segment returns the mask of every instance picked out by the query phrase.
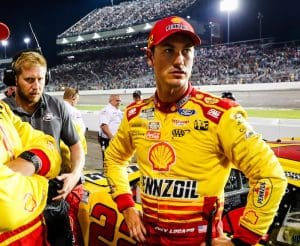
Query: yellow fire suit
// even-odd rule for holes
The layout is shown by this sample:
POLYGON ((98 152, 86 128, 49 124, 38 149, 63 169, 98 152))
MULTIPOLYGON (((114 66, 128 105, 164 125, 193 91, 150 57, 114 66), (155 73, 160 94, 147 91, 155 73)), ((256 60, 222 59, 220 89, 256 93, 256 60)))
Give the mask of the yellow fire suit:
POLYGON ((118 132, 111 142, 105 154, 105 170, 108 180, 112 187, 112 197, 116 202, 120 211, 132 205, 126 167, 130 158, 135 151, 139 168, 141 172, 141 195, 143 207, 143 219, 146 224, 148 237, 147 242, 151 242, 151 235, 163 245, 179 245, 179 241, 186 242, 195 245, 206 240, 208 232, 211 238, 218 236, 217 227, 221 218, 224 201, 224 187, 229 176, 232 164, 242 171, 249 180, 250 189, 244 214, 240 220, 240 228, 234 237, 238 238, 247 243, 254 244, 266 233, 272 221, 286 188, 286 179, 282 168, 272 150, 245 120, 247 116, 243 108, 233 101, 225 100, 210 94, 199 91, 190 85, 182 99, 173 104, 165 104, 159 101, 156 95, 139 103, 129 105, 126 110, 118 132))
POLYGON ((27 177, 15 172, 8 168, 5 164, 16 158, 24 151, 37 150, 41 151, 47 156, 49 167, 45 175, 49 178, 53 178, 58 175, 60 168, 61 158, 57 147, 54 138, 41 132, 32 128, 28 123, 22 122, 18 116, 15 116, 6 104, 0 101, 0 192, 0 245, 7 245, 24 237, 43 223, 42 217, 38 219, 45 207, 47 198, 48 184, 48 180, 40 175, 35 174, 31 176, 27 177), (22 230, 18 229, 22 226, 22 230))

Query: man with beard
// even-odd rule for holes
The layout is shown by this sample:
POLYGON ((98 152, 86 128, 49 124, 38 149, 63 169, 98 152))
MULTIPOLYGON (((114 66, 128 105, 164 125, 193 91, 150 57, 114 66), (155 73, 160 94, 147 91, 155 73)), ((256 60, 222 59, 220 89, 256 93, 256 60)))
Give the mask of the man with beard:
MULTIPOLYGON (((77 211, 82 191, 82 186, 78 184, 80 180, 85 161, 85 157, 83 149, 77 133, 72 122, 72 120, 63 102, 56 98, 44 93, 44 89, 49 79, 49 74, 47 71, 47 63, 45 58, 37 51, 22 51, 13 59, 11 72, 4 75, 10 76, 10 80, 5 79, 16 86, 16 91, 15 96, 3 99, 10 107, 14 113, 21 117, 23 121, 27 121, 35 128, 54 137, 59 146, 61 140, 69 147, 70 151, 71 171, 68 173, 61 173, 56 179, 64 184, 57 191, 52 200, 58 204, 61 204, 65 198, 67 203, 66 207, 70 206, 69 216, 76 219, 76 216, 70 214, 77 211)), ((63 238, 57 239, 56 234, 52 235, 52 231, 49 227, 49 240, 52 245, 71 245, 72 241, 77 242, 76 237, 70 236, 70 243, 62 242, 63 238)), ((75 220, 71 228, 79 228, 75 220)), ((58 225, 54 227, 53 231, 59 231, 58 225)), ((80 245, 79 241, 76 245, 80 245)))

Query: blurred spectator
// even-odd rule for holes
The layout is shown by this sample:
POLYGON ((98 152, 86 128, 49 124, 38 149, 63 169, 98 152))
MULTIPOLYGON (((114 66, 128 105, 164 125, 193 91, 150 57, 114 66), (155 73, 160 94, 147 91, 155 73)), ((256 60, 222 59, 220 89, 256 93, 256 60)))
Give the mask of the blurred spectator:
POLYGON ((80 96, 79 94, 79 90, 71 87, 66 87, 64 93, 63 98, 66 106, 69 112, 74 123, 79 125, 78 126, 81 128, 82 133, 85 134, 86 130, 86 127, 83 120, 81 112, 76 108, 77 103, 78 104, 80 96))
POLYGON ((226 98, 231 100, 236 101, 235 97, 234 97, 232 92, 230 91, 226 91, 224 92, 223 92, 221 96, 222 98, 226 98))
POLYGON ((134 90, 132 97, 133 95, 133 99, 136 103, 137 102, 143 99, 141 97, 142 94, 140 90, 136 90, 135 92, 134 90))
POLYGON ((121 110, 119 108, 121 101, 120 95, 115 94, 111 94, 109 98, 109 103, 100 111, 99 118, 99 137, 98 139, 102 150, 106 149, 107 145, 108 147, 109 142, 113 137, 117 131, 119 127, 119 125, 122 119, 123 114, 121 110))

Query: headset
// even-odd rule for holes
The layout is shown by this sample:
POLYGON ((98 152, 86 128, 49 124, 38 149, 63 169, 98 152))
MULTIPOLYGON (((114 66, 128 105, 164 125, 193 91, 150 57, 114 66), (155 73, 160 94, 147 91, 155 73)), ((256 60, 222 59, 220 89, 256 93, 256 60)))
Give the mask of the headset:
MULTIPOLYGON (((4 69, 4 73, 3 82, 6 86, 15 86, 16 84, 16 74, 14 69, 14 65, 18 60, 21 56, 23 54, 26 52, 35 52, 41 54, 39 55, 43 55, 39 43, 33 30, 30 22, 29 21, 29 26, 33 35, 34 38, 37 45, 37 48, 35 49, 29 49, 23 50, 19 52, 14 56, 12 60, 11 67, 9 68, 4 69)), ((49 71, 47 68, 45 79, 45 85, 47 85, 51 79, 50 69, 49 71)))
MULTIPOLYGON (((42 55, 40 51, 36 49, 29 50, 28 48, 28 50, 24 50, 18 53, 14 56, 12 60, 11 67, 9 68, 4 69, 3 83, 7 86, 15 86, 16 84, 16 73, 14 67, 14 65, 18 60, 21 56, 23 54, 27 52, 34 52, 38 53, 42 55)), ((45 81, 45 85, 47 85, 51 79, 50 70, 47 70, 46 72, 45 81)))

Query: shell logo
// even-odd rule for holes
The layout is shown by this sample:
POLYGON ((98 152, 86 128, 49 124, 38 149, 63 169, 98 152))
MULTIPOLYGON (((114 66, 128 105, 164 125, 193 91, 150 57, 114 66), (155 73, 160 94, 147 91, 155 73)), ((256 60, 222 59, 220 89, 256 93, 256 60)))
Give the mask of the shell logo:
POLYGON ((256 213, 254 212, 256 211, 250 210, 246 212, 244 216, 246 221, 249 223, 254 225, 257 224, 258 219, 259 219, 256 213))
POLYGON ((210 104, 217 104, 219 101, 217 98, 207 97, 204 98, 205 103, 210 104))
POLYGON ((24 209, 29 212, 33 212, 37 205, 37 204, 34 198, 33 199, 33 194, 29 193, 27 193, 26 195, 25 193, 24 202, 24 209))
POLYGON ((165 142, 161 142, 155 144, 150 147, 148 158, 149 160, 152 165, 153 170, 160 171, 169 171, 171 165, 175 163, 175 152, 172 146, 165 142))
POLYGON ((197 93, 196 96, 197 99, 203 99, 204 97, 204 95, 203 94, 197 93))
POLYGON ((171 22, 174 23, 181 23, 182 21, 182 19, 178 17, 175 17, 171 19, 171 22))

